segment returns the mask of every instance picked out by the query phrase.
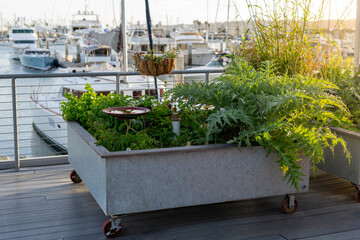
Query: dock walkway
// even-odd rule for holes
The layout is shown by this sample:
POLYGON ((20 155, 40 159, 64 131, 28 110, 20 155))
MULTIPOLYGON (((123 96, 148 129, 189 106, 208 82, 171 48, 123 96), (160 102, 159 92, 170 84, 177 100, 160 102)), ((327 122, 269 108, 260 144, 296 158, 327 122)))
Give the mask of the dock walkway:
MULTIPOLYGON (((316 180, 312 179, 309 193, 298 194, 299 208, 295 214, 289 215, 281 213, 280 204, 283 196, 182 208, 157 211, 129 215, 123 220, 124 230, 120 239, 129 240, 206 240, 237 240, 241 239, 262 240, 282 240, 286 239, 319 240, 341 240, 360 239, 360 204, 354 200, 354 189, 351 184, 332 175, 323 172, 318 174, 316 180)), ((0 171, 0 239, 13 239, 39 240, 43 239, 86 240, 105 239, 102 232, 102 223, 108 219, 104 214, 83 183, 74 184, 69 180, 70 165, 53 166, 23 169, 19 172, 9 171, 0 171)))

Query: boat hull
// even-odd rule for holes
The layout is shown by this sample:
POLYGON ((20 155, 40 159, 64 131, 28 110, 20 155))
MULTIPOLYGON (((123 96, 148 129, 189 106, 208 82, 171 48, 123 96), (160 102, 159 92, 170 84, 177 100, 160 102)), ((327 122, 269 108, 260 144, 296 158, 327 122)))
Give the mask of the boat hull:
POLYGON ((68 149, 67 136, 67 125, 64 121, 62 117, 54 108, 49 106, 45 106, 45 102, 43 101, 36 100, 33 98, 31 98, 31 107, 37 117, 34 117, 33 122, 33 127, 35 131, 42 139, 45 142, 53 149, 62 154, 66 154, 68 149))
MULTIPOLYGON (((211 62, 212 58, 214 57, 214 53, 213 52, 209 52, 205 53, 197 52, 193 51, 192 53, 191 60, 192 58, 191 65, 192 66, 203 66, 211 62)), ((184 64, 186 65, 190 65, 189 63, 189 59, 188 54, 186 51, 183 52, 184 56, 184 64)))
POLYGON ((26 67, 42 70, 48 70, 53 67, 53 64, 54 58, 50 56, 29 56, 22 54, 20 54, 20 60, 22 65, 26 67))

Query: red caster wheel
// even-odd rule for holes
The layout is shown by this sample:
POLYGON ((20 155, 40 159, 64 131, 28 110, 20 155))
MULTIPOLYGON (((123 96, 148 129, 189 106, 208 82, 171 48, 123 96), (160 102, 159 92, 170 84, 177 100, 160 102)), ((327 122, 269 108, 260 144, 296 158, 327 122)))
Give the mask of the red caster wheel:
POLYGON ((357 202, 360 202, 360 190, 358 189, 356 189, 355 194, 355 198, 357 202))
POLYGON ((298 202, 295 198, 294 201, 294 206, 292 207, 289 206, 290 197, 288 196, 287 196, 282 200, 281 205, 281 207, 282 211, 286 214, 290 214, 295 213, 298 207, 298 202))
POLYGON ((82 181, 82 180, 76 172, 75 170, 72 170, 70 174, 70 180, 74 183, 81 183, 82 181))
POLYGON ((123 228, 122 224, 119 225, 119 228, 113 229, 111 229, 111 222, 110 220, 106 220, 103 225, 102 230, 104 234, 106 237, 107 238, 111 239, 119 237, 121 235, 123 228))

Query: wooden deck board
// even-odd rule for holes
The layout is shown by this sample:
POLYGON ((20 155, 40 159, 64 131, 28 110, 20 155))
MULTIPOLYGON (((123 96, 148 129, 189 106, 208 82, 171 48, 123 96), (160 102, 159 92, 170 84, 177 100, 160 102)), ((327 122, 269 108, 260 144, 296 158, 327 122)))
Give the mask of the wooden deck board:
MULTIPOLYGON (((213 239, 237 240, 241 239, 258 240, 283 240, 287 239, 316 240, 331 240, 360 239, 360 204, 354 200, 354 189, 351 184, 332 175, 319 171, 315 180, 311 179, 309 193, 298 194, 299 208, 295 214, 289 215, 283 214, 280 209, 281 196, 207 205, 133 214, 129 215, 123 219, 124 230, 121 239, 132 240, 144 239, 149 240, 185 240, 194 239, 198 240, 213 239)), ((19 172, 5 171, 0 171, 0 239, 37 239, 90 240, 105 239, 101 231, 102 224, 107 218, 86 188, 84 184, 73 184, 69 179, 70 165, 23 169, 19 172)))
POLYGON ((300 240, 345 240, 343 239, 350 240, 358 240, 360 236, 360 230, 356 229, 357 230, 353 230, 342 232, 329 234, 318 236, 311 237, 307 238, 303 238, 300 240))

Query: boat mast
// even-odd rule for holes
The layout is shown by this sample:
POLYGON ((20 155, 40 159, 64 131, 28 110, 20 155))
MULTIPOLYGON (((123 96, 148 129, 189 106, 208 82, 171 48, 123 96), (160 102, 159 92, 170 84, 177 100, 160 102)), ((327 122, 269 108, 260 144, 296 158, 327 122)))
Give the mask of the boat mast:
POLYGON ((214 41, 214 37, 215 31, 217 27, 217 20, 218 12, 219 8, 220 0, 218 0, 217 8, 215 17, 215 21, 213 26, 212 37, 212 45, 214 41))
POLYGON ((225 50, 228 46, 228 36, 230 28, 229 25, 230 25, 229 22, 230 4, 230 0, 228 0, 228 4, 227 15, 226 32, 225 39, 225 50))
POLYGON ((226 31, 226 38, 225 36, 226 41, 227 41, 229 29, 229 19, 230 5, 230 0, 228 0, 228 3, 227 16, 226 31))
POLYGON ((2 12, 0 13, 0 17, 1 31, 1 37, 3 37, 3 23, 2 16, 2 12))
POLYGON ((354 65, 356 72, 359 68, 359 60, 360 42, 360 0, 357 0, 357 4, 356 19, 356 24, 355 41, 355 48, 354 65))
POLYGON ((209 12, 208 5, 209 5, 208 0, 206 2, 206 10, 207 14, 206 25, 206 42, 208 42, 209 29, 208 25, 209 27, 209 23, 208 10, 209 12))
POLYGON ((329 8, 328 23, 328 35, 330 35, 330 24, 331 20, 330 20, 331 6, 331 0, 329 0, 329 8))
POLYGON ((115 26, 116 28, 117 24, 116 17, 115 13, 114 0, 112 0, 113 15, 113 26, 115 26))

